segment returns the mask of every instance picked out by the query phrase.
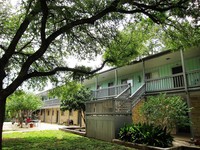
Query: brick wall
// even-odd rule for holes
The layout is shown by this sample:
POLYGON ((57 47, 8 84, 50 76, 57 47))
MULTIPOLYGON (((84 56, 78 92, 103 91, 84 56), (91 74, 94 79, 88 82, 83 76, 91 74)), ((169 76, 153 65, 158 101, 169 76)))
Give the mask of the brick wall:
POLYGON ((199 137, 200 137, 200 93, 191 93, 190 96, 190 103, 192 108, 191 112, 193 127, 194 136, 199 137))
POLYGON ((143 105, 144 101, 144 99, 140 100, 132 109, 132 117, 133 123, 136 123, 143 122, 143 117, 141 115, 139 110, 142 105, 143 105))

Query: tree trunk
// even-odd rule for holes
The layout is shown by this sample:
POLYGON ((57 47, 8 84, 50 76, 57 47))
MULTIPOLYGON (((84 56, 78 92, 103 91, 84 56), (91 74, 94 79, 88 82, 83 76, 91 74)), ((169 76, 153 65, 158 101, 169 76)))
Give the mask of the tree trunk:
POLYGON ((6 104, 5 106, 6 102, 6 99, 0 99, 0 150, 2 150, 2 138, 3 124, 5 116, 5 108, 6 104))

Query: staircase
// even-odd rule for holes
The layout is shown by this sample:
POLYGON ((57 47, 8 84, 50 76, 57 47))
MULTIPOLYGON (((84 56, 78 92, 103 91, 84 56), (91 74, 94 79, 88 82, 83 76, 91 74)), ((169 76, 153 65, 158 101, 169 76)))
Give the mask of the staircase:
POLYGON ((129 98, 132 102, 132 108, 142 99, 145 93, 145 84, 142 84, 129 98))
POLYGON ((131 104, 131 100, 128 99, 129 95, 130 97, 131 91, 131 87, 130 85, 125 89, 123 90, 125 91, 123 91, 118 95, 115 97, 115 111, 118 112, 125 113, 130 112, 131 104))

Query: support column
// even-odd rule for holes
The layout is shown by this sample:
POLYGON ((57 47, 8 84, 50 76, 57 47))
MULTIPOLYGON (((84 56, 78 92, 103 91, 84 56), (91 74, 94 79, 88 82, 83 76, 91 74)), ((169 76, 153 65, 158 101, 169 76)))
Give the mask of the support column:
POLYGON ((98 76, 96 74, 95 79, 96 79, 95 83, 96 81, 95 86, 95 94, 94 95, 96 100, 97 96, 97 92, 96 89, 97 91, 98 81, 98 76))
POLYGON ((186 74, 185 65, 183 53, 183 52, 182 48, 180 51, 181 57, 181 62, 182 66, 183 74, 184 81, 185 91, 188 92, 188 88, 186 74))
MULTIPOLYGON (((189 108, 191 108, 190 99, 189 92, 188 91, 188 87, 186 73, 185 65, 184 58, 183 50, 181 48, 180 53, 181 57, 181 61, 183 73, 184 83, 186 95, 187 104, 189 108)), ((194 139, 194 134, 192 125, 190 125, 190 129, 191 135, 194 139)), ((191 120, 192 119, 191 112, 189 112, 189 119, 191 120)))
POLYGON ((143 69, 143 80, 145 84, 145 63, 143 59, 142 61, 142 63, 143 67, 142 65, 143 69))
POLYGON ((117 91, 118 79, 118 72, 116 68, 115 71, 115 95, 117 95, 117 91))

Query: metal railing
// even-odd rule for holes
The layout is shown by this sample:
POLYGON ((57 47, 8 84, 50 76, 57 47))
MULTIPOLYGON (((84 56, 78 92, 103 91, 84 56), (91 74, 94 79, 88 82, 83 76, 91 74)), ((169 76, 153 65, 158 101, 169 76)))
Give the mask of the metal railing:
POLYGON ((99 99, 108 98, 115 97, 121 93, 130 86, 128 85, 130 84, 121 84, 123 85, 111 86, 113 87, 104 88, 93 91, 92 92, 92 98, 95 99, 99 99))

